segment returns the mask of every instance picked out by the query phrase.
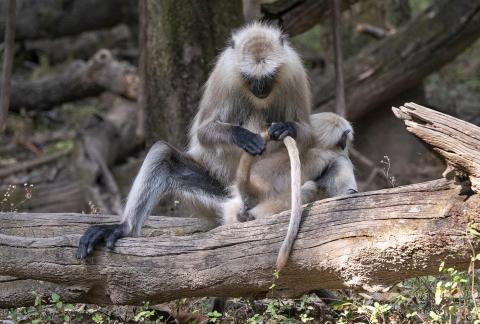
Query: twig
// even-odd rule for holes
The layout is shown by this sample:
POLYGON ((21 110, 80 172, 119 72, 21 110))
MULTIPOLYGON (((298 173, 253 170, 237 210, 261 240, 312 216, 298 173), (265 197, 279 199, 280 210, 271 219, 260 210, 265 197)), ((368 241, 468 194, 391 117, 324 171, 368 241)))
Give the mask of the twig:
POLYGON ((117 183, 114 177, 109 169, 107 164, 94 146, 90 148, 86 145, 87 153, 98 166, 101 173, 106 186, 108 190, 112 196, 112 211, 120 215, 123 211, 121 202, 121 198, 120 191, 118 187, 117 183))
POLYGON ((13 66, 13 62, 16 18, 16 0, 8 0, 8 4, 5 33, 3 69, 1 84, 0 105, 0 132, 4 132, 10 101, 11 75, 13 66))
POLYGON ((12 174, 20 172, 44 164, 49 163, 57 159, 66 155, 71 151, 65 150, 57 152, 28 161, 18 163, 14 166, 6 168, 0 170, 0 178, 4 178, 12 174))
MULTIPOLYGON (((97 206, 99 208, 101 213, 110 213, 112 212, 110 208, 107 205, 102 197, 101 198, 100 189, 96 186, 91 186, 93 187, 88 187, 87 189, 93 201, 97 206)), ((91 212, 90 210, 89 213, 91 212)))
POLYGON ((382 39, 391 34, 391 32, 382 28, 369 24, 365 23, 361 23, 356 26, 356 30, 357 32, 366 34, 378 39, 382 39))
POLYGON ((334 40, 335 56, 336 89, 336 98, 335 112, 339 115, 345 117, 346 115, 346 106, 344 86, 343 65, 343 57, 341 45, 341 5, 340 0, 331 0, 331 6, 333 14, 332 24, 334 40))
POLYGON ((349 152, 356 160, 367 167, 371 169, 371 171, 364 184, 363 187, 366 188, 373 182, 376 177, 380 175, 380 176, 383 175, 383 170, 376 165, 373 161, 358 151, 353 148, 351 148, 349 152))

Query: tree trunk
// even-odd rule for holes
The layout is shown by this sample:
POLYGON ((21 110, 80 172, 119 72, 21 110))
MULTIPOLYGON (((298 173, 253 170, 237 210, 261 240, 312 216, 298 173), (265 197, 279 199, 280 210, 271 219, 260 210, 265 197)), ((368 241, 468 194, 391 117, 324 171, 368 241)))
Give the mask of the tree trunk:
MULTIPOLYGON (((266 293, 271 285, 276 256, 289 222, 289 211, 266 219, 218 227, 206 233, 198 233, 185 236, 164 236, 120 239, 113 253, 102 247, 86 260, 75 259, 75 252, 80 235, 72 232, 83 229, 89 216, 67 215, 44 215, 0 214, 0 276, 47 281, 69 289, 74 286, 78 292, 71 299, 100 304, 138 304, 145 300, 156 302, 195 296, 242 296, 266 293)), ((471 192, 468 199, 460 195, 465 190, 452 181, 437 180, 426 183, 323 200, 307 205, 304 210, 304 219, 289 262, 278 278, 276 291, 283 296, 292 296, 320 288, 348 288, 374 291, 383 290, 402 280, 420 275, 435 274, 441 261, 460 269, 466 269, 470 262, 470 241, 476 249, 480 243, 465 235, 467 223, 480 223, 480 195, 471 192)), ((395 110, 396 115, 404 120, 409 130, 432 145, 454 166, 464 175, 469 176, 475 192, 480 168, 477 162, 480 137, 480 128, 414 104, 408 104, 395 110)), ((145 231, 149 236, 156 224, 168 228, 168 223, 191 226, 189 231, 180 230, 181 234, 192 233, 192 227, 203 227, 202 223, 184 223, 192 220, 152 218, 145 231)), ((96 221, 109 224, 115 219, 107 216, 96 221)), ((12 304, 11 299, 3 302, 12 304)))
MULTIPOLYGON (((79 1, 65 0, 18 0, 17 7, 17 24, 16 39, 20 41, 30 39, 49 38, 77 34, 85 31, 111 27, 123 21, 128 20, 136 16, 136 1, 126 0, 83 0, 79 1)), ((0 1, 0 41, 3 41, 3 36, 5 28, 6 7, 8 1, 0 1)))
MULTIPOLYGON (((283 30, 291 36, 296 36, 308 30, 328 17, 332 17, 332 13, 329 0, 278 0, 271 3, 268 3, 261 5, 261 9, 264 19, 276 22, 282 26, 283 30)), ((354 3, 360 0, 341 0, 341 10, 346 10, 354 3)))
POLYGON ((121 62, 114 59, 108 50, 101 50, 94 55, 88 62, 80 61, 75 61, 68 66, 60 73, 47 76, 37 80, 13 80, 12 84, 11 105, 11 109, 19 109, 23 107, 27 109, 41 110, 50 109, 54 106, 67 102, 97 95, 106 90, 119 94, 128 98, 136 98, 138 89, 138 76, 136 68, 127 62, 121 62))
MULTIPOLYGON (((345 66, 345 82, 348 112, 347 117, 353 120, 357 119, 407 90, 419 85, 425 77, 450 61, 469 46, 480 36, 480 2, 476 1, 464 0, 451 1, 447 0, 435 1, 427 10, 415 18, 395 34, 363 50, 357 55, 346 61, 345 66)), ((334 97, 335 91, 334 72, 332 68, 327 74, 311 75, 314 104, 314 108, 318 111, 333 111, 335 102, 334 97)))
POLYGON ((223 48, 232 29, 242 24, 242 0, 234 0, 189 1, 181 0, 165 0, 163 1, 147 1, 147 43, 145 63, 147 67, 146 72, 146 113, 147 118, 146 136, 147 142, 151 144, 158 139, 163 139, 174 145, 181 147, 185 145, 188 127, 197 109, 203 86, 213 65, 214 59, 219 50, 223 48))

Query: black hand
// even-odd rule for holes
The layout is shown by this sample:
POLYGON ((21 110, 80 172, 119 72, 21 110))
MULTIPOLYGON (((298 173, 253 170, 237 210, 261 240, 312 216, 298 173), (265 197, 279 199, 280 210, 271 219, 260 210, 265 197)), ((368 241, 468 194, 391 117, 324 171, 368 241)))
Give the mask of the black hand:
POLYGON ((258 134, 256 134, 242 127, 238 126, 233 126, 232 135, 234 145, 235 144, 247 152, 252 155, 259 155, 263 153, 266 147, 265 140, 258 134))
POLYGON ((123 225, 119 224, 115 224, 111 225, 94 225, 89 227, 81 238, 79 244, 77 252, 77 258, 82 259, 87 257, 87 255, 91 253, 98 242, 102 240, 106 242, 106 246, 110 249, 113 249, 115 242, 120 238, 124 236, 123 225))
POLYGON ((287 136, 289 136, 295 139, 297 135, 297 131, 295 126, 293 122, 281 122, 279 123, 274 123, 269 127, 268 132, 272 140, 278 140, 276 141, 282 140, 287 136))

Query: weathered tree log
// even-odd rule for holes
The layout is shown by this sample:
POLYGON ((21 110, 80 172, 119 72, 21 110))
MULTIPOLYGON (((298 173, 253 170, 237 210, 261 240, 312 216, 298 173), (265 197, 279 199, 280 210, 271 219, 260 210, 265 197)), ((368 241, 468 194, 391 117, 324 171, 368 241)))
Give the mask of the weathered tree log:
POLYGON ((113 50, 116 57, 118 57, 115 51, 121 53, 126 51, 133 52, 133 39, 131 31, 125 24, 121 24, 110 29, 106 29, 84 32, 78 35, 61 37, 52 39, 50 38, 33 40, 24 42, 23 47, 25 52, 34 52, 38 55, 44 55, 48 57, 49 61, 54 63, 61 62, 73 57, 79 60, 88 60, 98 51, 103 48, 113 50))
POLYGON ((34 109, 38 110, 47 109, 59 104, 91 96, 97 95, 106 89, 113 92, 129 98, 134 98, 137 96, 138 84, 138 76, 135 67, 126 62, 120 62, 114 59, 109 51, 105 50, 101 50, 95 54, 93 58, 87 62, 81 61, 76 61, 70 65, 61 73, 45 77, 39 80, 27 81, 14 80, 12 83, 12 88, 11 109, 18 109, 22 107, 29 109, 34 109))
MULTIPOLYGON (((125 21, 136 17, 136 1, 124 0, 84 0, 80 1, 62 0, 44 0, 40 1, 32 0, 18 0, 17 9, 17 40, 48 38, 77 34, 84 31, 93 30, 111 27, 125 21)), ((3 36, 5 27, 6 7, 6 1, 0 1, 0 41, 3 41, 3 36)))
MULTIPOLYGON (((184 297, 216 295, 221 296, 239 296, 266 293, 271 282, 277 252, 288 224, 289 212, 284 212, 271 218, 216 228, 206 233, 196 233, 186 236, 165 236, 134 238, 124 238, 118 242, 113 253, 101 247, 85 261, 77 260, 74 256, 80 234, 85 225, 87 216, 69 215, 44 215, 0 214, 0 276, 46 281, 69 289, 75 287, 77 293, 71 295, 74 300, 95 303, 135 304, 146 300, 163 301, 184 297)), ((363 193, 315 202, 305 207, 304 218, 290 261, 277 282, 278 292, 287 297, 320 288, 345 288, 380 290, 411 277, 435 273, 441 260, 464 270, 470 262, 470 248, 466 234, 467 223, 480 223, 480 195, 474 194, 467 199, 461 195, 462 188, 453 181, 438 180, 430 182, 391 189, 363 193)), ((395 111, 415 133, 441 150, 450 144, 459 147, 443 156, 453 165, 474 178, 478 175, 479 165, 471 162, 471 152, 477 149, 480 128, 452 119, 452 129, 448 130, 446 115, 418 106, 407 105, 395 111), (436 132, 439 136, 437 140, 431 140, 436 132)), ((144 232, 149 236, 173 221, 167 218, 152 218, 144 232)), ((177 231, 183 234, 205 229, 203 223, 180 223, 194 220, 174 219, 175 224, 190 226, 189 230, 177 231)), ((107 216, 96 219, 101 222, 110 223, 116 218, 107 216)), ((480 241, 471 241, 475 247, 480 247, 480 241)))
MULTIPOLYGON (((145 238, 128 238, 120 240, 113 253, 101 247, 86 261, 77 260, 74 255, 80 235, 61 235, 60 224, 56 225, 57 236, 44 238, 14 236, 0 233, 0 275, 53 282, 87 291, 81 298, 86 302, 97 303, 136 304, 145 300, 162 301, 185 297, 214 295, 223 296, 236 296, 266 293, 272 280, 276 254, 288 224, 288 211, 272 218, 217 228, 209 232, 184 236, 145 238)), ((297 295, 317 288, 354 288, 372 290, 382 289, 406 278, 435 273, 441 260, 462 269, 468 267, 470 251, 464 232, 468 221, 479 222, 480 197, 475 195, 466 200, 458 195, 459 187, 445 180, 438 181, 320 201, 307 206, 300 232, 290 261, 277 283, 278 291, 285 296, 297 295)), ((12 218, 16 215, 1 214, 0 219, 12 218)), ((48 222, 43 227, 55 226, 48 222)))
MULTIPOLYGON (((82 233, 93 222, 108 224, 118 222, 119 216, 75 214, 58 214, 0 213, 0 219, 2 223, 0 234, 28 237, 54 237, 60 235, 68 235, 82 233)), ((0 308, 16 307, 34 305, 35 297, 32 292, 45 296, 49 296, 54 292, 60 295, 63 302, 75 303, 88 300, 87 294, 89 290, 75 285, 71 286, 30 279, 22 279, 6 276, 0 276, 0 308)), ((196 218, 177 218, 151 216, 142 232, 142 236, 151 237, 166 235, 172 236, 177 235, 187 235, 200 232, 205 232, 213 228, 213 224, 204 220, 196 218)))
MULTIPOLYGON (((261 5, 261 10, 264 19, 277 21, 290 36, 294 36, 303 33, 326 18, 330 18, 332 14, 329 0, 278 0, 274 2, 261 5)), ((359 0, 343 0, 341 8, 344 10, 348 9, 351 5, 359 0)))
MULTIPOLYGON (((434 2, 431 6, 395 34, 367 48, 347 61, 345 65, 345 81, 348 112, 346 116, 350 119, 357 119, 369 111, 394 98, 409 89, 418 86, 425 77, 450 61, 470 45, 480 36, 480 2, 467 0, 450 1, 446 0, 440 0, 434 2)), ((314 107, 319 111, 333 111, 335 89, 334 72, 332 68, 325 74, 316 76, 312 75, 312 88, 314 95, 314 107)))
POLYGON ((477 193, 480 191, 480 136, 479 127, 459 119, 432 110, 414 103, 408 103, 398 108, 392 108, 395 114, 398 118, 403 119, 408 131, 420 138, 433 147, 434 151, 441 155, 447 162, 451 168, 464 174, 469 176, 471 183, 471 189, 477 193))

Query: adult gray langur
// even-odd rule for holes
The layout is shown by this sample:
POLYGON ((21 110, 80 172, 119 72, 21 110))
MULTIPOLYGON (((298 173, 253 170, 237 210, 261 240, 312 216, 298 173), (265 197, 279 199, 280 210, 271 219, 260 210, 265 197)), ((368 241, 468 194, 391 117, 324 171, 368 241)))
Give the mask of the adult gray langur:
POLYGON ((108 248, 113 248, 116 240, 126 236, 138 236, 145 221, 160 198, 166 194, 173 194, 180 200, 188 202, 195 207, 195 214, 215 219, 221 224, 223 203, 230 198, 229 186, 233 183, 239 159, 243 151, 253 155, 261 155, 258 159, 268 158, 285 149, 281 141, 288 135, 296 140, 301 159, 315 143, 315 135, 310 122, 310 91, 306 73, 298 55, 278 28, 255 22, 233 33, 229 46, 221 53, 205 86, 199 109, 189 133, 189 144, 187 152, 181 152, 165 142, 158 142, 150 149, 129 193, 121 222, 113 225, 94 225, 89 227, 80 240, 76 257, 85 258, 99 241, 105 241, 108 248), (272 142, 266 149, 266 142, 258 133, 266 129, 272 142))

